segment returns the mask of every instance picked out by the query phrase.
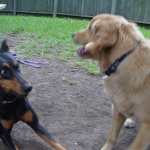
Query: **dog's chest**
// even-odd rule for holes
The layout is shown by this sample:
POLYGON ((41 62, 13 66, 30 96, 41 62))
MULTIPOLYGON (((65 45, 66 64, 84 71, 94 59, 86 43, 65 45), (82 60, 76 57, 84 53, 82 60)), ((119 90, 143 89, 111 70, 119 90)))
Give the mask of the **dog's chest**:
POLYGON ((119 83, 114 82, 110 82, 109 80, 109 83, 107 78, 105 78, 103 79, 104 87, 105 91, 108 97, 111 101, 117 110, 117 111, 121 113, 125 116, 128 117, 133 116, 133 104, 131 100, 130 101, 130 96, 126 89, 118 84, 119 83))
POLYGON ((25 101, 21 99, 22 100, 15 101, 14 103, 2 105, 0 107, 0 118, 5 120, 9 120, 11 119, 15 121, 16 122, 19 120, 20 116, 24 114, 28 109, 27 107, 28 105, 29 104, 25 103, 25 101))

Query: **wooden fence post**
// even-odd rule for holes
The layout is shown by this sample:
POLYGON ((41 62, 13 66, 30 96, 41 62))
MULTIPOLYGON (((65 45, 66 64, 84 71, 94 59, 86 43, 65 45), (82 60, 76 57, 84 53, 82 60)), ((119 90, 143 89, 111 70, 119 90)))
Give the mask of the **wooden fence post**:
POLYGON ((18 1, 14 0, 14 7, 13 14, 15 17, 16 14, 16 10, 17 2, 18 1))
POLYGON ((57 10, 58 4, 58 0, 54 0, 54 10, 53 17, 56 17, 57 15, 57 10))
POLYGON ((146 1, 146 6, 145 10, 144 19, 145 23, 147 21, 146 18, 147 20, 147 16, 148 12, 147 14, 149 7, 148 9, 149 4, 148 6, 149 3, 149 0, 146 1))
POLYGON ((116 0, 112 0, 111 13, 111 14, 115 14, 116 8, 116 0))

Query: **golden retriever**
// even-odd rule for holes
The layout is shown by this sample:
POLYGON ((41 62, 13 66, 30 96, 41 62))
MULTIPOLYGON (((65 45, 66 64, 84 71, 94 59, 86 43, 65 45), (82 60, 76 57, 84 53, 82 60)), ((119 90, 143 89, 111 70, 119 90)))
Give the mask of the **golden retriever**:
POLYGON ((116 143, 119 132, 126 118, 135 116, 139 120, 141 124, 140 130, 134 141, 131 145, 128 150, 145 150, 148 146, 150 142, 150 41, 144 37, 137 27, 136 24, 128 22, 124 17, 120 16, 113 15, 107 14, 102 14, 94 17, 90 22, 87 28, 79 31, 72 35, 73 40, 75 43, 84 45, 83 48, 78 50, 77 52, 80 57, 83 58, 96 60, 100 62, 100 73, 107 74, 103 79, 104 86, 106 93, 113 104, 112 113, 112 122, 108 138, 106 143, 101 150, 112 150, 116 143), (121 57, 122 59, 119 64, 115 64, 121 57), (114 68, 109 67, 116 66, 116 70, 112 71, 114 68), (106 73, 111 70, 112 72, 109 74, 106 73))

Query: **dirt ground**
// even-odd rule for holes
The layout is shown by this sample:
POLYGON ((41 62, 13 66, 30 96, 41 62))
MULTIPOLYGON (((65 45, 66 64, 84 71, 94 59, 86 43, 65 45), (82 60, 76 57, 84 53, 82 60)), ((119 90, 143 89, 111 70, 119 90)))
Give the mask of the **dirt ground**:
MULTIPOLYGON (((36 68, 29 66, 21 66, 21 71, 23 76, 33 85, 33 89, 28 97, 29 101, 37 114, 40 122, 55 139, 58 142, 62 145, 68 150, 100 150, 105 143, 108 136, 110 126, 111 122, 111 103, 104 93, 103 90, 102 80, 102 76, 98 75, 92 75, 82 68, 77 68, 69 66, 66 62, 58 60, 52 60, 48 58, 40 56, 33 56, 28 59, 35 61, 44 61, 49 62, 49 65, 44 65, 40 68, 36 68)), ((14 142, 20 150, 52 150, 52 148, 44 141, 37 136, 32 129, 22 122, 17 122, 14 126, 11 133, 12 138, 14 142)), ((136 125, 134 128, 128 129, 123 126, 119 135, 117 143, 114 149, 117 150, 125 150, 131 144, 135 137, 138 132, 139 126, 138 122, 136 120, 136 125)), ((19 57, 19 51, 17 52, 14 51, 18 43, 16 35, 6 34, 0 34, 0 42, 5 38, 9 38, 9 44, 14 44, 14 47, 10 48, 11 54, 16 53, 19 57)), ((7 149, 0 139, 0 150, 7 150, 7 149)))

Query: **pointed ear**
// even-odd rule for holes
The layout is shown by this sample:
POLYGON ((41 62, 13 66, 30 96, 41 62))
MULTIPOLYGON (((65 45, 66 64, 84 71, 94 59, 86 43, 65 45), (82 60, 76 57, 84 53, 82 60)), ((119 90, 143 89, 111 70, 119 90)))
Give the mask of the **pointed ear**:
POLYGON ((5 52, 9 52, 9 48, 8 45, 7 40, 4 40, 2 43, 0 51, 1 53, 5 52))

